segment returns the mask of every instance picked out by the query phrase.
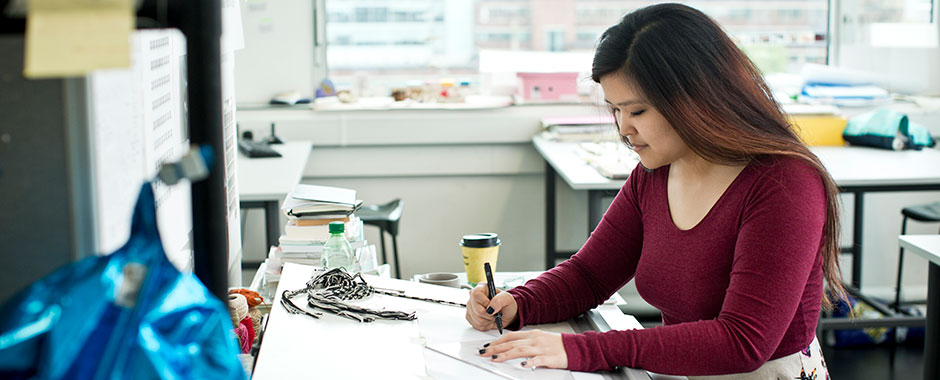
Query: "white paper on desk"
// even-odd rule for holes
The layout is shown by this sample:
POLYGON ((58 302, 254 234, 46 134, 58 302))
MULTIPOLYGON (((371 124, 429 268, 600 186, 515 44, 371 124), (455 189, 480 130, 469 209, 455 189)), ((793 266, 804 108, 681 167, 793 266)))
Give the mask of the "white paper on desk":
POLYGON ((500 363, 494 362, 490 359, 479 355, 479 349, 486 343, 490 342, 491 338, 483 340, 432 344, 428 344, 427 348, 478 367, 507 379, 516 379, 520 380, 527 379, 570 380, 574 380, 570 371, 544 368, 529 369, 521 367, 520 363, 526 359, 519 358, 500 363))
MULTIPOLYGON (((474 329, 467 323, 454 324, 454 320, 463 320, 464 309, 456 309, 449 312, 439 311, 418 316, 419 333, 424 340, 427 348, 456 360, 478 367, 505 378, 513 379, 544 378, 552 379, 595 380, 603 379, 602 374, 558 370, 538 369, 534 372, 529 369, 522 369, 519 365, 523 359, 509 361, 502 363, 495 363, 486 358, 479 357, 479 349, 483 344, 491 342, 501 336, 494 330, 483 332, 474 329), (493 370, 494 365, 497 368, 507 366, 505 370, 493 370), (525 376, 513 376, 518 372, 525 376), (555 378, 556 372, 561 375, 555 378)), ((575 331, 568 322, 527 326, 521 331, 539 330, 557 333, 574 333, 575 331)), ((427 360, 441 360, 431 358, 427 360)))
MULTIPOLYGON (((484 332, 474 329, 465 320, 465 309, 459 308, 454 308, 449 310, 440 310, 433 313, 419 314, 418 319, 419 333, 428 345, 433 344, 485 340, 492 341, 500 337, 496 329, 484 332)), ((576 333, 568 322, 555 323, 526 326, 521 331, 539 330, 556 333, 576 333)))
POLYGON ((445 343, 486 340, 490 342, 498 338, 499 334, 494 330, 484 332, 472 328, 465 320, 465 309, 454 308, 453 312, 444 310, 436 313, 430 313, 418 316, 419 333, 427 345, 445 343))

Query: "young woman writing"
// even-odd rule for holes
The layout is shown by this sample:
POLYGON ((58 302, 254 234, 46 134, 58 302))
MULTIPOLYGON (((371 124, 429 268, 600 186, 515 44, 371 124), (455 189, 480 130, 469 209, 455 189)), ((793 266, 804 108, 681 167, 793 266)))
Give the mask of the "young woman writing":
POLYGON ((567 320, 603 302, 632 278, 644 299, 662 311, 663 326, 641 330, 561 335, 542 331, 508 333, 487 346, 480 354, 500 361, 525 357, 524 367, 551 367, 585 371, 608 370, 618 365, 639 368, 661 373, 694 376, 738 374, 726 378, 799 378, 828 378, 815 335, 820 307, 831 305, 823 290, 825 279, 836 298, 842 295, 838 258, 838 189, 818 158, 800 141, 756 68, 714 21, 694 8, 675 4, 660 4, 633 11, 602 35, 593 60, 592 77, 602 88, 624 142, 636 151, 642 164, 633 172, 584 246, 573 257, 528 283, 488 299, 484 286, 472 290, 466 318, 476 330, 495 329, 494 314, 499 311, 509 328, 567 320))

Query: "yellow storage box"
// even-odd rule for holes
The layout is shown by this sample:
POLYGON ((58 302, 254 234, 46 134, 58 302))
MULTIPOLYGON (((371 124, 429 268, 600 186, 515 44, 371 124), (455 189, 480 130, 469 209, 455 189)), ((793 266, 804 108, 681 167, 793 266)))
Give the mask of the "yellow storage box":
POLYGON ((792 115, 789 120, 794 126, 798 134, 804 142, 811 146, 842 146, 846 144, 841 135, 847 124, 847 119, 836 115, 792 115))

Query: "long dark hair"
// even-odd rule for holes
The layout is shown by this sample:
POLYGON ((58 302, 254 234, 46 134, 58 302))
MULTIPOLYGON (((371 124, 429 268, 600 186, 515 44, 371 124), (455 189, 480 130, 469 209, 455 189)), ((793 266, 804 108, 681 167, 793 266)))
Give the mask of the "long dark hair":
POLYGON ((658 4, 637 10, 624 16, 620 23, 609 28, 600 37, 593 60, 592 79, 596 82, 608 74, 619 74, 636 86, 646 101, 660 112, 691 150, 709 162, 730 165, 746 164, 757 156, 784 155, 804 160, 817 169, 824 183, 827 199, 827 212, 822 249, 823 274, 832 292, 822 300, 823 308, 830 309, 834 300, 845 298, 838 258, 840 250, 839 189, 821 162, 800 139, 774 99, 760 72, 714 20, 696 9, 681 4, 658 4))

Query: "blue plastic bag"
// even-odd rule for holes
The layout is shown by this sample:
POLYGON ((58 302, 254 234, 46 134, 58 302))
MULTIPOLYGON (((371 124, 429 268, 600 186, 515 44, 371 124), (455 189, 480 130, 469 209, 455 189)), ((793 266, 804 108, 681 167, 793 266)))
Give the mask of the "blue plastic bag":
POLYGON ((123 247, 109 256, 87 258, 70 264, 39 280, 9 300, 0 312, 0 378, 79 379, 244 379, 245 375, 237 356, 239 352, 227 308, 191 273, 181 273, 166 258, 156 224, 153 190, 149 183, 143 185, 135 209, 130 237, 123 247))

